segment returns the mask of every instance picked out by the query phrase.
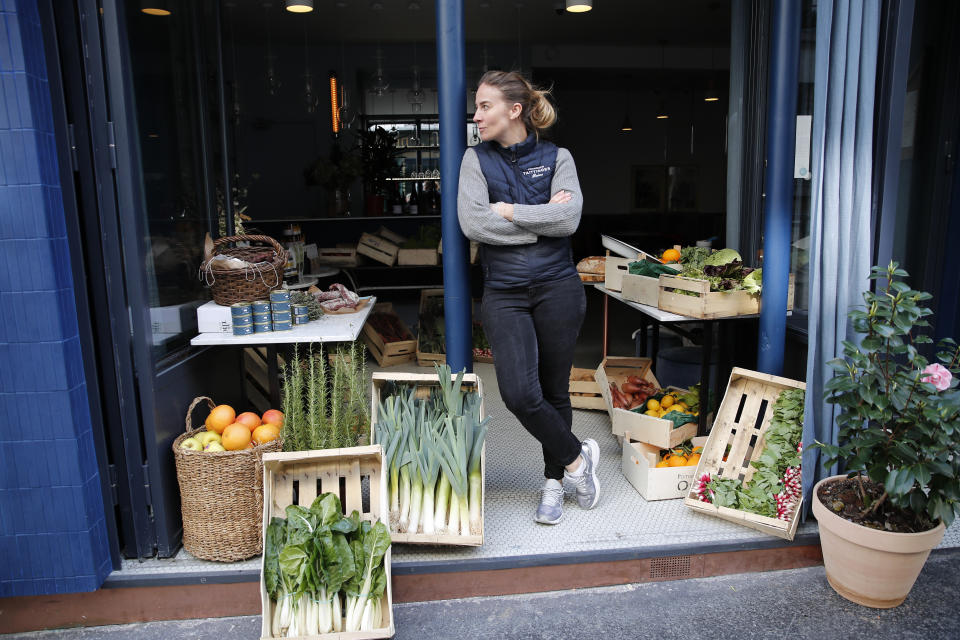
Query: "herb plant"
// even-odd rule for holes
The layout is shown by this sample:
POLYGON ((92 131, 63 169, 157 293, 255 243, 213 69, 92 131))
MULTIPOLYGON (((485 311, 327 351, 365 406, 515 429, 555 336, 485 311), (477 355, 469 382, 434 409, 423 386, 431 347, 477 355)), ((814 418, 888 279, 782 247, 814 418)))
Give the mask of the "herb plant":
POLYGON ((932 344, 932 338, 916 330, 930 326, 927 319, 933 312, 923 304, 932 297, 929 293, 913 290, 903 281, 909 274, 892 261, 886 268, 872 267, 870 279, 883 282, 877 292, 864 291, 865 308, 856 308, 847 313, 855 332, 863 336, 859 343, 844 340, 844 356, 828 363, 835 373, 825 387, 825 401, 838 405, 839 444, 815 443, 825 453, 825 468, 839 461, 845 463, 849 477, 856 477, 863 507, 862 518, 878 510, 886 502, 911 513, 932 528, 938 520, 949 526, 960 509, 960 392, 956 378, 960 373, 960 350, 952 338, 941 340, 934 351, 937 362, 931 363, 920 352, 917 345, 932 344), (884 487, 878 498, 872 499, 864 486, 868 479, 884 487))

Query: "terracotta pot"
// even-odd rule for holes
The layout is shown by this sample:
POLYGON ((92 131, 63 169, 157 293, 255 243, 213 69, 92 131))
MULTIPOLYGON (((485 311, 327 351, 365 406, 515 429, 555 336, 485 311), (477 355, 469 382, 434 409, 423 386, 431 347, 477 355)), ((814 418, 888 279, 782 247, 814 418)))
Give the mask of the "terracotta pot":
POLYGON ((821 485, 846 478, 845 474, 822 479, 813 489, 812 510, 818 522, 824 563, 828 581, 837 593, 850 601, 873 608, 890 608, 898 606, 905 600, 924 565, 931 550, 939 544, 946 531, 943 523, 928 531, 917 533, 897 533, 867 528, 844 519, 827 508, 817 496, 821 485))

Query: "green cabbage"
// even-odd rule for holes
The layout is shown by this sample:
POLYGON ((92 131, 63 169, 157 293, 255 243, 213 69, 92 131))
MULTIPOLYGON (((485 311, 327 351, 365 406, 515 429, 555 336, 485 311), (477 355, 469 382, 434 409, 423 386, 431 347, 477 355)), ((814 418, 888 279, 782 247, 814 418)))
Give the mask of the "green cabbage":
POLYGON ((744 278, 742 282, 743 289, 752 294, 760 294, 762 289, 762 269, 755 269, 744 278))

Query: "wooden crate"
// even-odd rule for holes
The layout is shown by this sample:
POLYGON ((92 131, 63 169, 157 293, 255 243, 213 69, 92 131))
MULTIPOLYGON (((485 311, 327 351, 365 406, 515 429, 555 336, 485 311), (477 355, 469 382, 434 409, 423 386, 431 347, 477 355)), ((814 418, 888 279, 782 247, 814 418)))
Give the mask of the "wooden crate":
POLYGON ((570 376, 569 389, 572 408, 606 411, 607 407, 599 386, 594 377, 594 369, 572 368, 570 376))
POLYGON ((376 235, 398 245, 402 245, 406 241, 406 237, 403 236, 392 231, 383 225, 382 224, 376 233, 376 235))
MULTIPOLYGON (((709 281, 662 274, 659 279, 659 294, 658 303, 660 309, 674 313, 695 318, 709 319, 759 314, 761 307, 761 295, 751 294, 742 290, 723 292, 711 292, 709 281), (693 292, 697 295, 685 295, 676 291, 693 292)), ((787 305, 788 310, 793 308, 795 289, 794 275, 790 274, 789 279, 787 305)))
MULTIPOLYGON (((485 494, 485 443, 481 455, 481 475, 482 479, 481 496, 481 533, 469 536, 446 534, 400 533, 394 531, 395 525, 390 517, 391 537, 392 541, 405 543, 459 546, 481 546, 483 542, 483 526, 485 494)), ((375 441, 376 429, 372 426, 376 424, 379 403, 382 397, 381 392, 387 381, 417 385, 418 394, 429 395, 429 388, 439 386, 439 380, 436 373, 422 374, 374 372, 372 376, 371 407, 371 441, 375 441)), ((475 374, 463 374, 463 386, 474 389, 481 397, 481 420, 486 416, 482 401, 483 397, 482 380, 475 374)), ((451 374, 452 379, 456 379, 456 374, 451 374)))
MULTIPOLYGON (((419 335, 417 335, 416 359, 418 366, 427 366, 432 367, 434 363, 441 364, 446 363, 446 358, 445 353, 433 353, 421 351, 419 339, 419 335)), ((444 292, 443 288, 436 288, 434 289, 425 289, 421 291, 420 301, 418 313, 418 322, 422 325, 424 309, 429 298, 436 297, 442 297, 444 292)))
POLYGON ((619 292, 622 288, 623 278, 627 271, 629 263, 635 261, 636 259, 625 258, 607 255, 605 262, 605 269, 604 286, 606 289, 619 292))
POLYGON ((436 249, 408 249, 400 248, 397 257, 397 263, 400 265, 411 265, 434 266, 438 264, 438 253, 436 249))
POLYGON ((416 354, 417 341, 410 330, 393 311, 392 303, 377 303, 371 313, 385 313, 393 315, 402 328, 410 335, 410 339, 401 341, 385 342, 382 337, 369 322, 365 322, 361 335, 364 342, 380 367, 387 367, 414 361, 416 354))
POLYGON ((673 422, 660 418, 656 418, 613 406, 609 384, 615 381, 619 387, 630 375, 635 375, 656 385, 660 386, 650 369, 650 358, 608 357, 601 362, 595 373, 595 379, 599 386, 607 410, 611 417, 613 435, 624 436, 628 431, 633 439, 666 449, 675 447, 695 436, 697 431, 697 422, 689 423, 674 429, 673 422))
POLYGON ((356 252, 392 267, 396 262, 399 246, 396 244, 379 236, 367 233, 362 233, 356 252))
POLYGON ((622 277, 622 285, 621 294, 624 299, 653 307, 658 307, 659 297, 660 292, 659 279, 635 274, 625 273, 622 277))
MULTIPOLYGON (((713 427, 703 451, 696 473, 697 479, 706 474, 748 481, 755 470, 749 463, 763 455, 764 437, 773 414, 773 404, 781 392, 788 389, 805 389, 805 383, 789 379, 739 368, 733 368, 725 394, 719 407, 713 427), (731 448, 724 461, 724 454, 729 444, 731 448)), ((789 540, 793 540, 798 525, 802 499, 796 504, 790 520, 786 521, 702 502, 696 496, 694 488, 684 498, 685 505, 699 512, 711 515, 789 540)))
POLYGON ((316 258, 312 259, 312 263, 320 265, 349 266, 350 267, 357 266, 358 262, 357 251, 355 247, 351 248, 341 247, 331 247, 327 248, 317 248, 318 254, 316 258))
MULTIPOLYGON (((388 520, 388 480, 380 444, 361 447, 313 451, 268 453, 263 455, 264 489, 263 533, 265 541, 267 526, 273 516, 284 517, 286 507, 294 503, 296 484, 297 504, 309 506, 318 494, 328 492, 337 493, 347 514, 357 509, 364 521, 388 520), (363 509, 362 478, 369 478, 369 508, 363 509), (341 478, 345 483, 345 492, 340 491, 341 478)), ((385 624, 382 628, 371 631, 322 634, 310 638, 336 640, 361 640, 393 637, 395 629, 392 607, 391 548, 386 551, 383 562, 386 573, 386 590, 381 603, 385 624)), ((274 606, 266 590, 262 558, 260 581, 262 608, 261 638, 272 638, 270 626, 274 606)))

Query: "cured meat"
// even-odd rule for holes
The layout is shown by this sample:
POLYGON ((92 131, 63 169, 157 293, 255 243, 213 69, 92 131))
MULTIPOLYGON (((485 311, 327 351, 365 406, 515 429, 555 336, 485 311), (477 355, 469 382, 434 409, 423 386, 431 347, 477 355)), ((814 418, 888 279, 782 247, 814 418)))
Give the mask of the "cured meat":
POLYGON ((327 311, 336 311, 347 308, 354 308, 360 303, 360 297, 354 292, 349 290, 343 285, 339 283, 331 284, 328 291, 312 293, 320 303, 322 308, 327 311))

